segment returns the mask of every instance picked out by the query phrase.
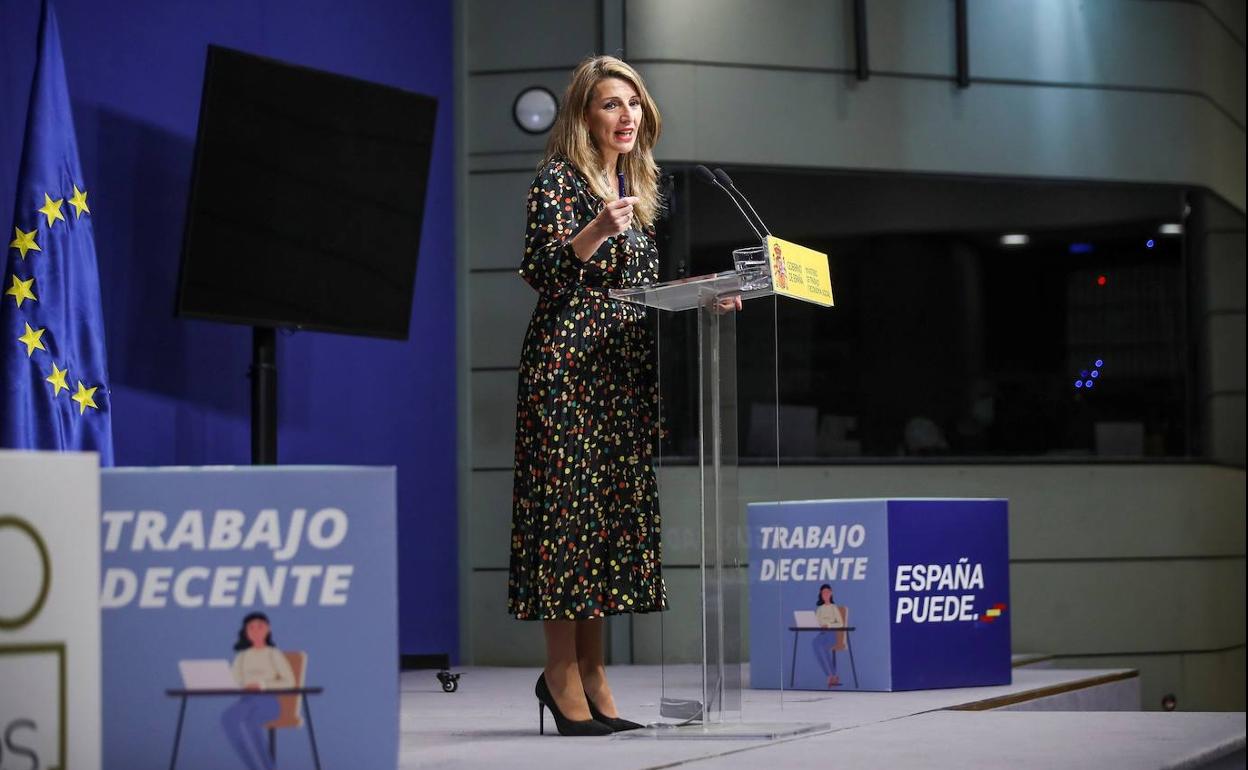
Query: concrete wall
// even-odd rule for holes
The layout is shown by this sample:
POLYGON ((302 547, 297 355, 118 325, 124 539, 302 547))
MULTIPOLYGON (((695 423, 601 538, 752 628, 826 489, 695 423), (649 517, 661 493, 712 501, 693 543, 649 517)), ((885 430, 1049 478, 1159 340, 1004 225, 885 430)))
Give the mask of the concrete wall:
MULTIPOLYGON (((461 650, 470 663, 538 665, 541 630, 534 624, 504 624, 516 360, 534 297, 516 275, 523 224, 522 201, 546 138, 523 134, 510 119, 511 102, 525 86, 543 85, 560 95, 571 67, 590 52, 622 53, 642 71, 665 113, 659 160, 806 167, 1179 183, 1212 190, 1239 210, 1239 242, 1218 252, 1242 276, 1244 183, 1244 9, 1236 2, 970 0, 970 89, 954 86, 953 2, 874 0, 867 4, 871 78, 854 80, 850 2, 714 0, 525 3, 522 10, 501 0, 474 0, 457 6, 458 190, 461 434, 461 650)), ((1162 692, 1179 692, 1181 708, 1243 707, 1243 691, 1216 683, 1243 680, 1244 471, 1195 465, 1036 465, 786 467, 785 483, 795 497, 910 495, 992 495, 1010 498, 1016 650, 1059 653, 1076 664, 1144 666, 1144 702, 1154 708, 1162 692), (1177 612, 1181 623, 1157 625, 1154 605, 1177 612)), ((691 509, 690 469, 668 469, 660 475, 665 507, 666 572, 672 597, 690 596, 696 575, 677 511, 691 509)), ((695 629, 686 614, 612 620, 613 653, 639 661, 655 660, 660 621, 668 649, 691 655, 695 629)), ((1243 347, 1220 364, 1238 372, 1242 415, 1243 347)), ((765 483, 746 470, 742 485, 765 483)), ((1236 428, 1242 459, 1243 419, 1236 428)))
POLYGON ((968 2, 970 89, 954 87, 953 3, 924 0, 877 0, 867 3, 871 78, 854 80, 850 3, 807 0, 773 3, 713 0, 637 0, 628 4, 627 55, 642 68, 671 128, 662 142, 663 157, 759 164, 1193 183, 1210 187, 1242 209, 1244 202, 1244 48, 1211 11, 1199 4, 1130 1, 1086 3, 1026 0, 968 2))
POLYGON ((1204 455, 1222 462, 1243 467, 1245 460, 1245 220, 1243 214, 1212 195, 1199 193, 1191 197, 1192 214, 1188 225, 1193 271, 1191 326, 1195 340, 1197 376, 1197 399, 1194 405, 1201 418, 1202 447, 1204 455))

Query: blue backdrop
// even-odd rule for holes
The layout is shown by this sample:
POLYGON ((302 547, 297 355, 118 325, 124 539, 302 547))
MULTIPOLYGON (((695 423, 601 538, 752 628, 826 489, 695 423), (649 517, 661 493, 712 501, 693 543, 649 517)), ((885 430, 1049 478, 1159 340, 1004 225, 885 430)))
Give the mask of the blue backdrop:
MULTIPOLYGON (((403 652, 457 651, 456 489, 452 80, 452 10, 449 1, 381 0, 353 3, 318 0, 225 0, 208 4, 132 0, 120 5, 74 0, 55 0, 84 176, 89 188, 99 264, 112 393, 115 452, 118 465, 247 463, 249 459, 249 328, 173 318, 175 287, 207 43, 213 43, 428 94, 440 100, 410 338, 407 343, 313 333, 279 336, 280 460, 284 463, 397 465, 400 592, 400 642, 403 652)), ((0 11, 0 212, 11 213, 35 51, 40 0, 3 0, 0 11)))

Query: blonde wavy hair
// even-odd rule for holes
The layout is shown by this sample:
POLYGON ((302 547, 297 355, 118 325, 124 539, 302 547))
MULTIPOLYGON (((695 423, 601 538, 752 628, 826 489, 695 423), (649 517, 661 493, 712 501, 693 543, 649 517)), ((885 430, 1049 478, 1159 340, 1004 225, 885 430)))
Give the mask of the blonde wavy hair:
POLYGON ((661 134, 661 117, 656 104, 648 92, 639 74, 628 64, 612 56, 595 56, 583 60, 573 72, 548 139, 543 165, 559 155, 567 158, 588 181, 593 192, 604 201, 615 200, 619 192, 602 177, 602 157, 592 138, 586 122, 586 115, 598 83, 607 78, 617 78, 628 82, 639 95, 643 116, 633 151, 620 156, 620 169, 626 176, 629 194, 640 199, 634 210, 638 223, 645 228, 653 225, 662 207, 659 185, 659 169, 653 158, 652 150, 661 134))

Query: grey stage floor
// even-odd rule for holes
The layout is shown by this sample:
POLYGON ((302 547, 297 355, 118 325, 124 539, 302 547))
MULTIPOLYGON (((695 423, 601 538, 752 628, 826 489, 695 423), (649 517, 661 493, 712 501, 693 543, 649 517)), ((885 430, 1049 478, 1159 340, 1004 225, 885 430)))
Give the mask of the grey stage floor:
MULTIPOLYGON (((1123 701, 1123 687, 1137 683, 1121 671, 1076 671, 1056 669, 1016 669, 1010 686, 888 693, 744 691, 743 716, 749 722, 817 722, 829 724, 825 732, 784 740, 660 740, 620 736, 576 740, 537 733, 537 703, 531 691, 539 670, 519 668, 467 668, 456 693, 444 694, 431 672, 407 672, 403 674, 400 716, 400 768, 490 768, 494 770, 555 770, 562 768, 625 770, 677 767, 785 770, 789 768, 893 768, 897 770, 959 768, 1199 768, 1219 759, 1242 768, 1246 716, 1242 713, 1169 713, 1125 711, 1019 711, 1030 703, 1048 702, 1052 707, 1084 708, 1123 701), (952 710, 1005 705, 995 710, 952 710)), ((617 666, 609 671, 622 715, 643 722, 658 721, 659 668, 649 666, 617 666)))

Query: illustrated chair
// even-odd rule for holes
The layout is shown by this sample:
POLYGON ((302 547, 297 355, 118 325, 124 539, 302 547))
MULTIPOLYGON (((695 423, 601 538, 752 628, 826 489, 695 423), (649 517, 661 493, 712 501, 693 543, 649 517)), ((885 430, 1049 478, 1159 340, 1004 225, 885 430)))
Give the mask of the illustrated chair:
MULTIPOLYGON (((830 649, 832 656, 833 666, 836 667, 836 656, 838 651, 843 651, 847 650, 848 644, 848 632, 842 631, 836 631, 836 642, 830 649)), ((848 626, 848 608, 837 604, 836 608, 839 612, 842 626, 848 626)), ((857 687, 856 674, 856 670, 854 673, 855 683, 857 687)))
MULTIPOLYGON (((836 644, 831 648, 834 666, 835 664, 837 651, 843 650, 847 650, 849 655, 851 670, 855 688, 859 687, 852 647, 852 641, 850 638, 850 631, 837 631, 837 637, 836 644)), ((848 607, 837 604, 837 609, 840 611, 843 627, 850 627, 848 616, 848 607)))
MULTIPOLYGON (((276 730, 283 728, 300 728, 304 725, 300 708, 302 695, 292 694, 278 696, 280 707, 279 717, 265 725, 268 730, 270 755, 272 759, 276 760, 276 730)), ((302 651, 284 651, 294 676, 294 686, 300 688, 305 686, 305 678, 307 662, 307 653, 302 651)))

